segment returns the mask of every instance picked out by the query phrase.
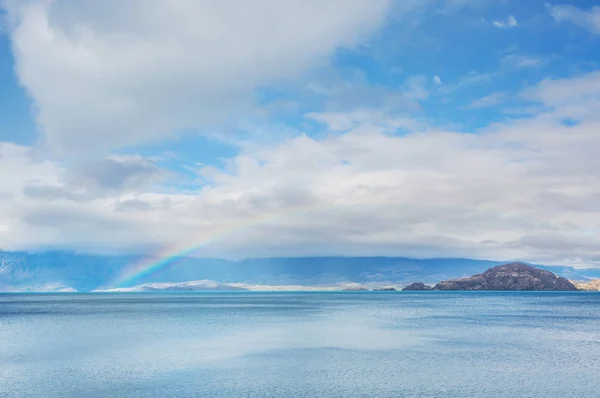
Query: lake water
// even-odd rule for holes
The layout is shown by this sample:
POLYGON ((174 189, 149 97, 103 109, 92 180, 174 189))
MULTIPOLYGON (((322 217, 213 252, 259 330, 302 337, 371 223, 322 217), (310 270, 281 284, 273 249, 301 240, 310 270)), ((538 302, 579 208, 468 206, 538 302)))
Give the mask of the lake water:
POLYGON ((0 397, 438 397, 600 397, 600 293, 532 293, 453 292, 339 293, 237 293, 0 295, 0 397))

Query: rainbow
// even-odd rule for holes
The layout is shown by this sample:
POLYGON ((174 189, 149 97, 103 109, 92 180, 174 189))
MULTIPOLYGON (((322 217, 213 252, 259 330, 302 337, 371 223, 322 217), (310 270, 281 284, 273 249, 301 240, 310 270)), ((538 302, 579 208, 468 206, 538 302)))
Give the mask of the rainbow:
POLYGON ((205 234, 185 243, 177 244, 158 253, 154 256, 128 266, 109 284, 109 287, 117 288, 130 286, 144 278, 162 269, 176 261, 192 254, 211 243, 212 243, 231 235, 242 232, 248 229, 280 219, 280 217, 294 215, 308 211, 312 211, 324 208, 323 206, 306 205, 286 209, 247 219, 240 222, 227 225, 217 228, 205 234))
POLYGON ((252 219, 243 223, 239 224, 230 225, 216 229, 203 236, 197 237, 191 242, 184 244, 179 243, 160 252, 140 262, 129 265, 125 269, 110 285, 112 287, 126 287, 134 284, 140 280, 166 267, 176 261, 186 257, 196 252, 209 244, 233 234, 262 223, 268 221, 267 219, 252 219))

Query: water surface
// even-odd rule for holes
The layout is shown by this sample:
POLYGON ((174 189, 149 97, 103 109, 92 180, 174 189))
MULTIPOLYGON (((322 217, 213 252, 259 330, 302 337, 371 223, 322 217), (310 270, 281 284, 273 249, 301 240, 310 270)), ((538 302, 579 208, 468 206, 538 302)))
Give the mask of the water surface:
POLYGON ((60 295, 0 294, 0 397, 427 397, 595 397, 600 395, 600 293, 387 292, 369 293, 236 293, 64 294, 60 295))

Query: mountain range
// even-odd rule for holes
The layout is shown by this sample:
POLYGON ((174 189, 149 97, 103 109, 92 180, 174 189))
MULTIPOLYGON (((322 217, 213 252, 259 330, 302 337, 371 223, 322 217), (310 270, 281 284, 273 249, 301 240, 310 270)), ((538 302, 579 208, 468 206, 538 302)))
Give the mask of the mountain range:
MULTIPOLYGON (((433 284, 443 280, 458 278, 480 273, 492 267, 506 262, 455 258, 418 259, 399 257, 312 257, 256 258, 237 261, 188 257, 171 262, 161 269, 136 281, 135 284, 174 283, 208 280, 223 284, 239 284, 269 286, 330 286, 357 283, 372 286, 403 285, 418 281, 433 284)), ((112 288, 111 284, 129 265, 155 260, 145 256, 115 256, 80 254, 69 252, 46 251, 42 252, 0 252, 0 291, 87 291, 112 288)), ((545 266, 535 265, 568 279, 585 281, 600 278, 600 269, 578 269, 566 266, 545 266)))

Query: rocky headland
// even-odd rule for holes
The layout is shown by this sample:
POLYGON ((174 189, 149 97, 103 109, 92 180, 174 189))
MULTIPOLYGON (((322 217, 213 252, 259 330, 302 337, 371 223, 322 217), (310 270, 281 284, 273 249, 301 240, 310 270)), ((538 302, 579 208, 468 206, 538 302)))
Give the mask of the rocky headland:
POLYGON ((489 269, 483 273, 474 275, 469 277, 443 281, 434 286, 434 290, 468 290, 519 291, 574 291, 578 290, 576 286, 565 278, 558 276, 551 272, 544 270, 522 263, 512 263, 494 267, 489 269))
POLYGON ((416 282, 404 287, 402 290, 405 291, 426 291, 433 290, 433 288, 432 287, 421 282, 416 282))

